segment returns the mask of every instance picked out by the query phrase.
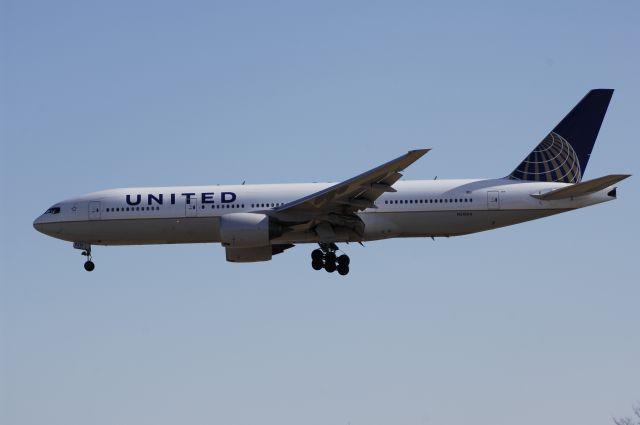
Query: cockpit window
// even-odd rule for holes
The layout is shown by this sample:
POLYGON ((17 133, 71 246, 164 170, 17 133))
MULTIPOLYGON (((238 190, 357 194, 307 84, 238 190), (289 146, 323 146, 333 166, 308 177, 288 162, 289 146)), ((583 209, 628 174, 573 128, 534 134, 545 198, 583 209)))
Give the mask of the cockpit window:
POLYGON ((46 212, 48 214, 56 214, 60 213, 60 208, 58 207, 51 207, 53 208, 49 208, 46 212))

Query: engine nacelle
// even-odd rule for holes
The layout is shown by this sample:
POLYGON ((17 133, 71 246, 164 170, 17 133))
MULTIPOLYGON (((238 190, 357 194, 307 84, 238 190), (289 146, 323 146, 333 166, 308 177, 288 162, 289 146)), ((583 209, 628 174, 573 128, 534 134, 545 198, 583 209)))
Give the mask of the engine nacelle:
POLYGON ((223 246, 233 248, 253 248, 270 246, 270 240, 282 234, 281 226, 275 220, 264 214, 252 213, 231 213, 221 216, 220 221, 220 239, 223 246))

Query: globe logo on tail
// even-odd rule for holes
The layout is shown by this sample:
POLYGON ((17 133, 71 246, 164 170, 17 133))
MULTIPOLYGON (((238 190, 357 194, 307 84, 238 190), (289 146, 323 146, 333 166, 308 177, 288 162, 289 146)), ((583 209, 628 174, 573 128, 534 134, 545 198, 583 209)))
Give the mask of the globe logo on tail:
POLYGON ((551 132, 525 159, 509 176, 510 179, 518 180, 573 183, 577 183, 581 181, 581 167, 576 152, 567 140, 555 132, 551 132))

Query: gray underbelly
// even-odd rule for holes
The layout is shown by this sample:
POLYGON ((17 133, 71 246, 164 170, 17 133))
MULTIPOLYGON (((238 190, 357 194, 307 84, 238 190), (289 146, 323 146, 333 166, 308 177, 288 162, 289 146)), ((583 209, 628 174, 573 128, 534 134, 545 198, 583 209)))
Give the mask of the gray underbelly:
MULTIPOLYGON (((466 211, 433 211, 366 213, 360 215, 365 223, 365 231, 364 240, 376 240, 397 237, 438 237, 463 235, 503 227, 560 213, 568 210, 561 209, 533 210, 488 210, 466 211)), ((80 241, 97 245, 132 245, 155 244, 196 243, 213 243, 220 242, 219 231, 219 217, 182 217, 126 220, 102 220, 59 223, 49 234, 57 238, 74 242, 80 241)), ((319 241, 315 232, 306 232, 302 234, 284 234, 273 242, 282 243, 313 243, 319 241)), ((337 234, 339 243, 341 238, 337 234)))
POLYGON ((125 220, 104 220, 69 222, 63 223, 58 233, 51 236, 70 241, 80 241, 98 245, 128 245, 151 244, 196 243, 219 242, 219 217, 183 217, 181 218, 164 218, 125 220))
POLYGON ((532 209, 528 210, 485 210, 463 211, 424 211, 379 213, 363 214, 362 218, 365 223, 365 240, 371 240, 394 237, 423 237, 428 236, 441 237, 456 236, 479 232, 533 220, 567 211, 563 209, 532 209))

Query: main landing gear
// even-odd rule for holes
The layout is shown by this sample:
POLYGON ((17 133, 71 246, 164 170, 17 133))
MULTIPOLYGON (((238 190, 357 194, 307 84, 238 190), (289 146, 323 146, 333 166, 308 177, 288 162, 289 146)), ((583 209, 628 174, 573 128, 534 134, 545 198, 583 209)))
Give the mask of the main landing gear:
POLYGON ((89 272, 93 271, 95 269, 95 265, 92 260, 91 249, 91 245, 86 243, 76 242, 73 244, 74 248, 82 250, 81 256, 86 256, 87 260, 84 264, 84 269, 89 272))
POLYGON ((337 257, 336 252, 340 249, 333 243, 327 244, 323 243, 319 243, 320 248, 313 251, 311 255, 312 259, 312 268, 315 270, 320 270, 324 268, 327 272, 332 273, 336 271, 341 275, 347 275, 349 272, 350 259, 345 253, 337 257))

